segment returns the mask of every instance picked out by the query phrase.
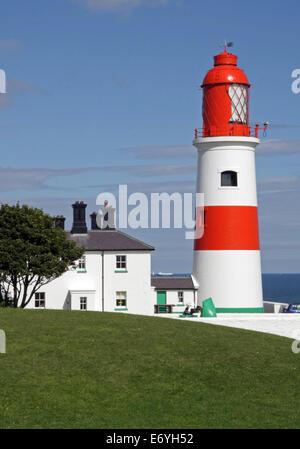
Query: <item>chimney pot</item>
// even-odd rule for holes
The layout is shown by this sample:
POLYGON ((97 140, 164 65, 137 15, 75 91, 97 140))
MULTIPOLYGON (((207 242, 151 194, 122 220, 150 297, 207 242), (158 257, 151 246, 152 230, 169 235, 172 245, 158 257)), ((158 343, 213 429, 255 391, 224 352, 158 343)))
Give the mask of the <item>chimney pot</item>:
POLYGON ((55 227, 60 228, 64 230, 65 228, 65 217, 62 215, 57 215, 55 218, 55 227))
POLYGON ((98 226, 97 221, 97 214, 98 213, 94 212, 90 215, 91 221, 91 229, 94 230, 100 230, 102 229, 98 226))
POLYGON ((85 216, 85 210, 87 206, 83 201, 76 201, 73 205, 72 203, 73 211, 73 223, 71 233, 76 234, 83 234, 87 233, 86 219, 85 216))

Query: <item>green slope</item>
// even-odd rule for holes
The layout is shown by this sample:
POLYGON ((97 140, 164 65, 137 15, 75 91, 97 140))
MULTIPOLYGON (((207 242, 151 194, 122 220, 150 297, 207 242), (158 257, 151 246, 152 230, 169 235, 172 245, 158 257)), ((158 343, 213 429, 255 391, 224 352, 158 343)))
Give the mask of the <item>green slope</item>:
POLYGON ((0 408, 0 428, 295 428, 299 427, 300 417, 298 395, 300 355, 291 353, 291 340, 271 335, 206 324, 168 319, 111 313, 37 310, 17 310, 0 308, 0 328, 6 331, 7 339, 7 354, 0 354, 1 395, 0 408))

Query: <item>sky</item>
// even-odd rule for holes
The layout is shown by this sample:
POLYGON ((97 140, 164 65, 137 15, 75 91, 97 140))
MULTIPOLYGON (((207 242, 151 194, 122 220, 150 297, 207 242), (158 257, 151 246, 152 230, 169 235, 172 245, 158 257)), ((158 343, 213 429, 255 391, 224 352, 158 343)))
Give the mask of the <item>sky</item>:
MULTIPOLYGON (((194 127, 202 127, 201 108, 202 95, 200 85, 206 73, 213 65, 213 56, 221 52, 225 40, 235 42, 232 52, 238 56, 238 64, 245 72, 252 86, 250 94, 250 119, 252 123, 268 121, 270 125, 266 137, 262 136, 256 155, 262 271, 271 273, 300 272, 300 95, 292 91, 292 72, 300 67, 299 41, 300 33, 299 23, 300 5, 298 1, 288 0, 284 3, 254 0, 250 4, 232 0, 223 1, 179 0, 50 0, 10 0, 1 3, 0 28, 0 68, 6 72, 8 93, 0 94, 0 194, 2 203, 24 203, 41 208, 52 215, 61 214, 67 217, 67 229, 72 225, 72 203, 78 199, 87 202, 87 222, 91 212, 99 209, 95 200, 102 191, 117 194, 119 184, 127 184, 129 192, 194 192, 196 177, 196 150, 192 145, 194 127)), ((185 229, 127 229, 128 233, 154 246, 151 269, 155 272, 189 273, 192 269, 192 240, 185 240, 185 229)))

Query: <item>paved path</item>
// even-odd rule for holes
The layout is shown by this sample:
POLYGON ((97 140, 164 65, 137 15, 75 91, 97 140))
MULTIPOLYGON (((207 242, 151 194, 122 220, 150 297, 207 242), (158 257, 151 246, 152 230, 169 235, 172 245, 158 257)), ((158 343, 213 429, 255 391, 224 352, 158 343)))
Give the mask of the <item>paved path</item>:
POLYGON ((294 339, 300 339, 300 314, 281 314, 283 313, 273 314, 218 314, 217 318, 180 318, 176 316, 160 315, 165 317, 178 319, 188 321, 204 322, 205 323, 215 325, 219 325, 244 329, 256 331, 278 335, 294 339))

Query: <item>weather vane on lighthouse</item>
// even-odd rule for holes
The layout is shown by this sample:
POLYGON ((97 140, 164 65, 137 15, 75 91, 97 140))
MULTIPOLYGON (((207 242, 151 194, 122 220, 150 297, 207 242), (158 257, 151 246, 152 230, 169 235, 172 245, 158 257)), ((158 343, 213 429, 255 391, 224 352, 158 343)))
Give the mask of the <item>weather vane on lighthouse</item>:
POLYGON ((233 41, 227 42, 225 38, 224 43, 225 44, 221 44, 220 47, 223 47, 224 45, 224 52, 227 52, 227 48, 229 47, 233 47, 234 46, 234 42, 233 41))

